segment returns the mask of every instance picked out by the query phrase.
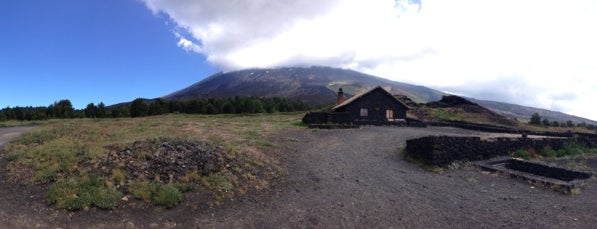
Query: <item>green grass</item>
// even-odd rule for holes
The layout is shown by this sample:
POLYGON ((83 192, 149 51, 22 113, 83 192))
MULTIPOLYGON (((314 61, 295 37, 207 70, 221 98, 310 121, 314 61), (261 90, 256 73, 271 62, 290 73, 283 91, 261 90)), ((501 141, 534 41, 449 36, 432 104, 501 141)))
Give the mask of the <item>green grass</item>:
MULTIPOLYGON (((48 201, 60 208, 72 210, 95 206, 101 208, 111 208, 113 197, 117 194, 112 186, 134 185, 145 180, 130 180, 131 176, 121 167, 109 168, 96 179, 87 175, 96 170, 92 165, 105 160, 110 152, 109 145, 126 146, 136 141, 144 141, 161 137, 210 142, 215 145, 221 145, 226 152, 226 157, 230 159, 242 158, 252 168, 244 168, 242 164, 237 170, 241 173, 275 165, 276 161, 260 152, 264 149, 274 150, 279 146, 267 139, 288 128, 297 128, 295 123, 301 120, 302 113, 279 113, 277 114, 231 115, 198 115, 174 114, 141 118, 99 119, 79 119, 51 120, 38 123, 38 127, 22 136, 21 138, 5 147, 11 170, 9 174, 27 178, 30 184, 48 184, 50 188, 48 201), (32 171, 31 174, 17 174, 21 171, 32 171), (92 194, 88 194, 80 189, 92 190, 92 194), (89 179, 102 183, 88 183, 89 179), (90 186, 95 188, 87 189, 81 186, 90 186)), ((245 190, 253 184, 243 184, 240 180, 247 175, 230 172, 217 172, 207 176, 199 175, 189 176, 187 180, 178 180, 166 187, 159 186, 151 192, 149 201, 161 206, 171 207, 183 200, 176 193, 191 190, 195 184, 204 185, 218 193, 231 193, 240 189, 245 190)), ((256 182, 267 183, 265 180, 275 176, 261 174, 256 182)), ((142 152, 137 157, 151 157, 151 152, 142 152)), ((144 199, 148 196, 139 190, 135 195, 144 199)))
POLYGON ((433 117, 434 117, 441 120, 463 121, 464 118, 459 116, 458 114, 451 112, 444 108, 431 108, 430 110, 433 117))
POLYGON ((34 126, 46 124, 49 121, 45 120, 27 121, 22 121, 12 120, 8 120, 10 121, 6 121, 0 122, 0 127, 8 127, 27 126, 34 126))
POLYGON ((102 209, 112 209, 115 207, 122 196, 122 193, 113 188, 108 188, 105 184, 104 179, 94 174, 81 177, 73 177, 55 182, 50 186, 48 194, 48 202, 60 209, 73 210, 78 210, 95 206, 102 209))
POLYGON ((588 153, 591 154, 597 154, 597 148, 588 148, 580 144, 576 143, 566 144, 562 149, 555 150, 550 147, 546 147, 537 152, 534 148, 524 149, 520 149, 514 152, 510 152, 510 156, 518 158, 528 159, 535 158, 545 157, 550 158, 567 156, 572 155, 576 155, 588 153))
POLYGON ((182 190, 175 185, 158 183, 154 182, 136 182, 130 186, 131 192, 135 198, 154 203, 154 204, 168 208, 171 208, 182 202, 183 198, 182 190))

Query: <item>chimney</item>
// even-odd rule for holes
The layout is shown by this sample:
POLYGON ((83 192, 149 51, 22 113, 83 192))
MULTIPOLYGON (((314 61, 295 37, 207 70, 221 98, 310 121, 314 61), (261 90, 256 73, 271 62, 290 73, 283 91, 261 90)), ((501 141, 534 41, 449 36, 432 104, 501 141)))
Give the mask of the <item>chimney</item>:
POLYGON ((342 103, 343 101, 344 103, 344 94, 342 88, 339 88, 338 94, 337 97, 337 103, 338 105, 342 103))

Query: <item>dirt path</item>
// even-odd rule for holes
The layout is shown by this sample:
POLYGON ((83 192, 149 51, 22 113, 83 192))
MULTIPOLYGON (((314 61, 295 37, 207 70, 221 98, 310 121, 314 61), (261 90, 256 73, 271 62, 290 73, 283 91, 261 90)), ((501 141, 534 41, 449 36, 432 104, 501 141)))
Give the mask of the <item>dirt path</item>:
POLYGON ((34 128, 35 127, 10 127, 6 128, 0 128, 0 147, 9 142, 20 136, 22 134, 34 128))
POLYGON ((597 223, 597 183, 594 178, 585 186, 581 195, 571 196, 540 188, 536 188, 526 183, 486 173, 472 167, 439 174, 429 172, 401 159, 398 154, 399 147, 403 147, 407 139, 430 135, 449 134, 472 135, 476 132, 450 128, 413 128, 365 127, 360 129, 342 130, 292 130, 279 136, 278 144, 284 144, 288 150, 279 154, 289 165, 288 176, 268 192, 243 198, 215 208, 192 208, 198 203, 187 203, 170 210, 152 209, 118 209, 111 211, 91 210, 87 212, 72 213, 54 210, 43 204, 42 190, 23 193, 14 193, 18 188, 0 191, 0 201, 5 207, 0 210, 0 227, 32 227, 53 228, 57 227, 78 228, 96 227, 101 228, 334 228, 482 228, 490 227, 524 228, 589 228, 597 223))

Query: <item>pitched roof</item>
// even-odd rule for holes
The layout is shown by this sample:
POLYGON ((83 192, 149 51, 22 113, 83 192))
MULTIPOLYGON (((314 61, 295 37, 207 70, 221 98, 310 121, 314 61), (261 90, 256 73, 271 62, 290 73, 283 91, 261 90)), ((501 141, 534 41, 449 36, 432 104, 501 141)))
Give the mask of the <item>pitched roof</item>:
POLYGON ((408 109, 409 109, 409 107, 395 97, 389 92, 380 86, 378 86, 368 90, 355 95, 341 103, 333 107, 332 110, 336 110, 337 109, 345 106, 349 104, 357 99, 362 97, 367 94, 371 93, 371 92, 379 89, 382 91, 398 103, 399 103, 403 105, 408 109))

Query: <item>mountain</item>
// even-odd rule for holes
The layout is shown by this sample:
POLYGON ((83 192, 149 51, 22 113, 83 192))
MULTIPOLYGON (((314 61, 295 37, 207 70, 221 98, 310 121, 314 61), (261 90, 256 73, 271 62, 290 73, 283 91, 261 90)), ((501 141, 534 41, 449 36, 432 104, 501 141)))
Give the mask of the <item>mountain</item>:
POLYGON ((239 96, 272 97, 282 97, 302 100, 310 104, 318 106, 326 106, 335 102, 337 89, 341 87, 347 96, 351 96, 365 89, 381 85, 387 90, 394 94, 405 94, 417 102, 425 102, 439 100, 444 93, 428 88, 389 80, 349 70, 325 67, 313 67, 307 68, 289 67, 287 68, 265 69, 253 69, 224 73, 218 73, 188 87, 163 97, 170 100, 179 100, 199 98, 239 96))
MULTIPOLYGON (((414 102, 425 103, 440 100, 445 93, 427 87, 398 82, 350 70, 327 67, 284 67, 272 69, 250 69, 225 73, 217 73, 188 87, 163 97, 169 100, 180 100, 204 98, 240 96, 269 97, 280 97, 301 100, 317 107, 328 106, 336 102, 336 92, 342 87, 346 97, 348 97, 370 88, 380 85, 393 94, 401 94, 410 97, 414 102)), ((552 121, 564 122, 571 119, 575 124, 583 122, 589 124, 597 125, 595 121, 552 111, 499 102, 471 99, 471 100, 501 115, 522 120, 527 119, 535 112, 552 121)))
POLYGON ((572 115, 566 114, 561 112, 548 110, 546 109, 536 108, 519 105, 501 102, 473 99, 475 98, 468 98, 468 99, 485 107, 489 109, 498 114, 508 117, 515 118, 519 120, 524 121, 529 120, 533 113, 538 113, 542 118, 546 118, 551 121, 565 122, 569 120, 576 124, 585 122, 584 123, 593 125, 597 125, 597 122, 592 120, 572 115))

